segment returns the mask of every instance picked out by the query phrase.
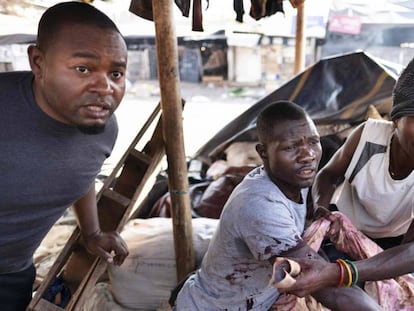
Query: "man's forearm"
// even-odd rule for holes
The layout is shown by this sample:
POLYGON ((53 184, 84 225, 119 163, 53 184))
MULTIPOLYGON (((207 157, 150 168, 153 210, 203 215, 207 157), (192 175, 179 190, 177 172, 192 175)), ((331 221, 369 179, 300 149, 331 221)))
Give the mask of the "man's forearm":
POLYGON ((378 304, 369 296, 358 287, 338 288, 331 287, 329 288, 325 288, 322 290, 313 294, 314 298, 325 306, 332 310, 343 311, 353 311, 358 310, 373 311, 382 310, 378 304))
POLYGON ((409 273, 414 272, 414 242, 409 243, 394 247, 386 250, 374 256, 367 259, 355 262, 359 273, 359 279, 362 281, 374 281, 392 278, 409 273))
POLYGON ((87 193, 73 205, 73 210, 78 222, 81 232, 84 236, 88 236, 93 235, 100 232, 100 228, 98 216, 96 199, 95 184, 93 183, 87 193))
POLYGON ((336 180, 330 177, 328 173, 322 170, 317 176, 313 185, 312 186, 312 192, 313 200, 317 205, 321 205, 325 207, 328 207, 336 188, 336 180))
POLYGON ((328 177, 323 175, 319 175, 315 180, 315 182, 312 187, 312 194, 314 209, 314 218, 319 213, 318 209, 324 208, 328 211, 331 200, 336 188, 336 186, 333 182, 329 181, 328 177))

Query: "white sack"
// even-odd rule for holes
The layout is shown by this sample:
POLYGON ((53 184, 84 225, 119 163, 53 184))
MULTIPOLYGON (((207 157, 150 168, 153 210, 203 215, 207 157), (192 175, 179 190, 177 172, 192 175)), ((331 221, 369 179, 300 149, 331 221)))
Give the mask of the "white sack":
POLYGON ((114 299, 112 294, 110 290, 110 285, 106 283, 97 283, 94 288, 89 299, 88 298, 83 307, 83 311, 135 311, 135 310, 123 307, 118 304, 114 299))
MULTIPOLYGON (((172 226, 172 219, 156 217, 147 219, 134 219, 128 222, 121 234, 128 246, 130 254, 120 268, 110 264, 108 272, 114 298, 124 307, 135 309, 155 310, 168 300, 171 290, 177 285, 174 240, 172 226)), ((197 267, 199 266, 218 223, 218 219, 202 218, 192 219, 193 229, 193 240, 197 267)))

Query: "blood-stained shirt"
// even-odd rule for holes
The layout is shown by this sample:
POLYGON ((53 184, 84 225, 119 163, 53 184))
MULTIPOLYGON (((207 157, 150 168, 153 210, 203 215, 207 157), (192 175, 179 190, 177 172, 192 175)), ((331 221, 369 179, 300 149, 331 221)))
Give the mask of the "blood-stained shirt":
POLYGON ((234 190, 227 202, 221 215, 218 227, 212 239, 200 269, 186 281, 177 298, 177 310, 183 311, 248 310, 254 310, 267 311, 277 299, 279 295, 278 291, 269 285, 272 272, 272 266, 269 259, 296 246, 301 241, 305 222, 307 189, 302 189, 302 203, 297 203, 288 199, 276 185, 272 182, 263 168, 259 167, 250 172, 234 190))

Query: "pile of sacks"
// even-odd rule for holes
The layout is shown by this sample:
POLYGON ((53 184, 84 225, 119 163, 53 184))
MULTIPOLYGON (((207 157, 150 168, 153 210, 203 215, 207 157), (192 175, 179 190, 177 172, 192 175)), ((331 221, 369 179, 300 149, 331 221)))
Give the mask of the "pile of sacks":
MULTIPOLYGON (((110 265, 108 269, 109 283, 97 283, 91 297, 84 307, 84 311, 129 311, 133 310, 150 311, 169 310, 168 300, 172 290, 177 284, 173 228, 171 218, 154 217, 146 219, 134 219, 128 222, 121 234, 129 248, 130 254, 121 267, 110 265)), ((197 268, 199 266, 218 223, 218 219, 202 218, 192 219, 193 239, 197 268)))

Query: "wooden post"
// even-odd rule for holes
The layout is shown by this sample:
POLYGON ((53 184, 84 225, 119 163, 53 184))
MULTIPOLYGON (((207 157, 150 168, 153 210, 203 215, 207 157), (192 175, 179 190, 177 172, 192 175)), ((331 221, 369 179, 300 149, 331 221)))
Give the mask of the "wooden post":
POLYGON ((184 147, 182 113, 182 104, 179 86, 178 51, 173 12, 174 0, 156 0, 152 2, 156 36, 158 77, 160 86, 161 97, 162 117, 167 158, 168 162, 168 169, 169 191, 171 196, 172 210, 172 216, 178 281, 182 280, 187 274, 195 269, 195 259, 192 236, 191 208, 188 187, 187 167, 184 147))
POLYGON ((295 59, 294 74, 296 75, 304 69, 305 65, 306 40, 305 31, 305 15, 304 8, 305 4, 303 2, 297 6, 296 30, 295 59))

